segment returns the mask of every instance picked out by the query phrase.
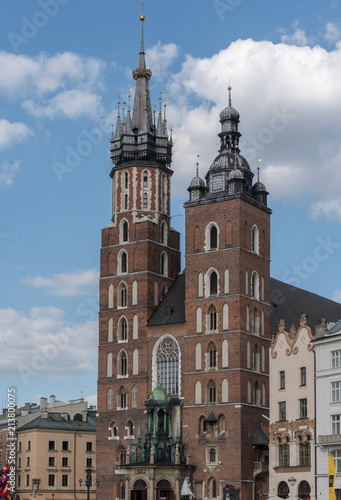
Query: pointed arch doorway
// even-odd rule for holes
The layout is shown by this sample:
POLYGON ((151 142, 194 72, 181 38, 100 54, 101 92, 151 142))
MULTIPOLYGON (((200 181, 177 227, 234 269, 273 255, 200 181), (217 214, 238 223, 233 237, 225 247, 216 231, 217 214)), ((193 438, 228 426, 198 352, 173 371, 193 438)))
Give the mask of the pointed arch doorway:
POLYGON ((156 500, 173 500, 173 493, 174 493, 171 485, 169 481, 165 479, 161 479, 163 480, 159 480, 156 486, 156 500))
POLYGON ((142 479, 138 479, 134 484, 133 488, 131 491, 131 500, 147 500, 147 486, 146 482, 142 479))

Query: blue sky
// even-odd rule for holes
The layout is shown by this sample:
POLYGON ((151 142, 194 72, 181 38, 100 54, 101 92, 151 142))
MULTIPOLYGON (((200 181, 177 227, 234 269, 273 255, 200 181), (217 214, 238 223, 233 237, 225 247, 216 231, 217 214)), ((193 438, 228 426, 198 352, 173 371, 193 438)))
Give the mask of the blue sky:
MULTIPOLYGON (((138 61, 141 3, 135 0, 49 0, 8 2, 0 0, 2 15, 0 19, 0 266, 2 286, 0 290, 0 338, 2 353, 2 405, 6 406, 7 385, 17 387, 18 404, 54 394, 63 401, 83 396, 95 401, 97 373, 97 307, 100 229, 111 221, 110 161, 108 155, 108 139, 117 111, 117 95, 123 102, 134 83, 131 74, 138 61)), ((261 179, 270 191, 269 204, 272 209, 272 276, 341 302, 341 201, 341 152, 340 139, 341 117, 341 5, 339 0, 326 1, 214 0, 159 1, 145 0, 145 41, 147 65, 154 71, 150 86, 153 104, 157 104, 160 90, 168 100, 168 124, 174 134, 173 225, 183 233, 184 221, 182 204, 188 198, 186 189, 195 172, 196 154, 200 155, 200 172, 203 177, 217 153, 220 111, 226 106, 228 80, 231 75, 233 104, 241 114, 242 151, 255 173, 261 157, 261 179)))

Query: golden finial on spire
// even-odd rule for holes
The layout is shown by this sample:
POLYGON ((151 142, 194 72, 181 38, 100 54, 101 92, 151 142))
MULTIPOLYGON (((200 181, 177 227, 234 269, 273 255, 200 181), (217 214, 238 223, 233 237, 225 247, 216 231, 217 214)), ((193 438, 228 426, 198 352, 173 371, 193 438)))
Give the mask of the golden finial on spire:
POLYGON ((140 17, 140 21, 143 22, 145 19, 145 17, 143 13, 144 9, 144 5, 141 1, 142 13, 140 17))
POLYGON ((258 160, 257 175, 257 181, 259 182, 260 166, 260 162, 263 160, 261 159, 258 160))
POLYGON ((231 101, 231 91, 232 89, 231 84, 231 80, 232 76, 229 76, 229 84, 228 88, 229 94, 229 104, 230 108, 232 106, 231 101))
POLYGON ((198 153, 197 155, 196 170, 196 175, 198 178, 198 171, 199 163, 199 159, 200 155, 198 153))
POLYGON ((158 383, 160 386, 160 372, 158 372, 158 383))

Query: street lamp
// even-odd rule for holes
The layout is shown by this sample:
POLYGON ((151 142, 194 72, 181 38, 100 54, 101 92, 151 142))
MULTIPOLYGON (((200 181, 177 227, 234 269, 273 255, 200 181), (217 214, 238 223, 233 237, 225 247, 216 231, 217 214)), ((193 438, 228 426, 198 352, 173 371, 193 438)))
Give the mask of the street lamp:
POLYGON ((92 474, 93 470, 92 467, 88 466, 85 470, 86 470, 86 478, 85 482, 87 489, 87 500, 90 500, 90 488, 92 484, 92 474))
MULTIPOLYGON (((85 486, 86 484, 87 490, 87 500, 90 500, 90 488, 92 485, 92 476, 93 468, 89 466, 85 469, 86 473, 85 486)), ((80 487, 82 486, 82 479, 77 480, 79 481, 80 487)))

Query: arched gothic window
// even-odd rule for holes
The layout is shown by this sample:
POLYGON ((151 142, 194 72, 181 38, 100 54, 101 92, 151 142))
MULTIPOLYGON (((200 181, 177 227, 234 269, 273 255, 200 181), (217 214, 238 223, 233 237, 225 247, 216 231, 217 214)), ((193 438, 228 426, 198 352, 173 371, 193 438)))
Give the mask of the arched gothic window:
POLYGON ((255 224, 252 228, 251 235, 251 250, 256 253, 259 254, 259 231, 257 226, 255 224))
POLYGON ((121 254, 121 273, 126 273, 127 271, 127 254, 124 250, 121 254))
POLYGON ((161 341, 157 348, 156 354, 157 372, 160 376, 160 381, 161 385, 167 394, 179 394, 179 351, 176 343, 171 337, 167 337, 161 341))
POLYGON ((118 364, 118 374, 122 376, 126 376, 127 374, 127 356, 124 350, 119 353, 118 364))
POLYGON ((148 208, 148 195, 149 194, 145 193, 143 195, 143 208, 146 209, 148 208))
POLYGON ((135 384, 132 388, 132 408, 137 408, 137 399, 138 391, 136 386, 135 384))
POLYGON ((113 409, 113 390, 110 386, 107 393, 107 409, 109 410, 113 409))
POLYGON ((214 331, 217 330, 217 315, 215 306, 212 305, 209 311, 209 321, 210 331, 214 331))
POLYGON ((118 339, 121 341, 125 341, 127 340, 127 336, 128 326, 127 321, 125 317, 121 317, 123 318, 120 318, 118 326, 118 339))
POLYGON ((164 220, 161 224, 161 243, 165 245, 167 245, 167 224, 164 220))
POLYGON ((129 176, 128 172, 125 172, 124 175, 124 185, 125 189, 128 189, 129 185, 129 176))
POLYGON ((211 368, 215 368, 217 364, 216 362, 217 360, 216 348, 214 344, 212 343, 209 348, 209 367, 211 368))
POLYGON ((251 281, 251 296, 256 299, 259 300, 259 279, 258 274, 255 270, 252 274, 251 281))
POLYGON ((212 271, 210 277, 210 295, 216 295, 218 292, 218 280, 217 273, 214 271, 212 271))
POLYGON ((145 171, 143 173, 143 187, 146 188, 148 187, 148 173, 149 172, 145 171))
POLYGON ((125 465, 126 463, 126 452, 124 448, 121 448, 120 453, 120 465, 125 465))
POLYGON ((161 255, 161 274, 164 276, 168 276, 168 257, 166 252, 162 252, 161 255))
POLYGON ((128 240, 128 232, 129 228, 128 223, 127 221, 124 221, 122 225, 122 240, 123 242, 127 242, 128 240))
POLYGON ((214 381, 211 381, 209 385, 209 403, 216 403, 216 387, 214 381))
POLYGON ((216 498, 217 496, 217 487, 216 480, 213 478, 212 477, 209 481, 209 498, 216 498))
POLYGON ((127 285, 123 282, 119 284, 118 291, 118 298, 117 296, 118 302, 118 307, 127 307, 127 285))
POLYGON ((213 250, 217 249, 218 236, 217 227, 214 225, 213 224, 210 230, 210 249, 213 250))
POLYGON ((126 408, 127 404, 126 392, 124 388, 122 388, 120 392, 120 408, 126 408))

